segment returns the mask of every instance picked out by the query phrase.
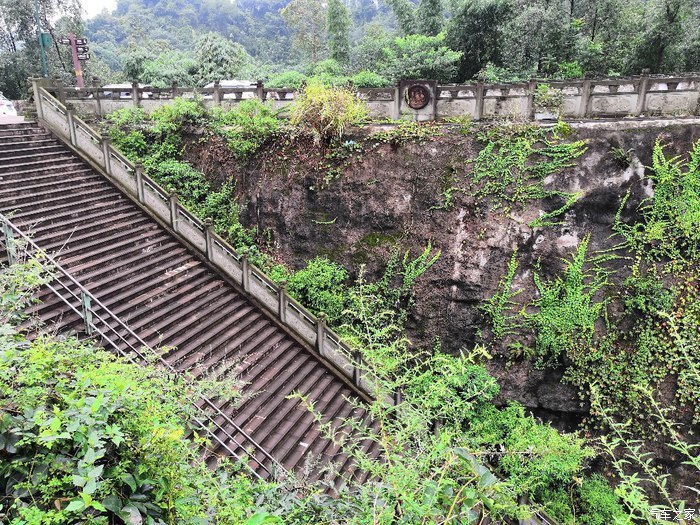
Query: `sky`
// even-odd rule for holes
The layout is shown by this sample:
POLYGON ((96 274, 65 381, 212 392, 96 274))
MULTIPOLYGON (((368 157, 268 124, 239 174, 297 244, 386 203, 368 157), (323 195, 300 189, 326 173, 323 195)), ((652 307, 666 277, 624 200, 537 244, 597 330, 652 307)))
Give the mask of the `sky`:
POLYGON ((83 8, 86 14, 87 18, 91 18, 95 16, 101 12, 105 8, 112 12, 116 6, 117 0, 83 0, 82 3, 83 8))

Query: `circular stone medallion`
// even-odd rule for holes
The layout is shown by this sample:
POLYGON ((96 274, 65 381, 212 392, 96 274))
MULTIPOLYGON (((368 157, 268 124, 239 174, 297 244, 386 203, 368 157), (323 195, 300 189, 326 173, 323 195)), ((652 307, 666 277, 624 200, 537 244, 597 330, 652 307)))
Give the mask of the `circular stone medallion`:
POLYGON ((430 91, 425 86, 419 85, 415 85, 408 88, 405 93, 407 103, 410 108, 416 110, 422 109, 427 106, 430 101, 430 91))

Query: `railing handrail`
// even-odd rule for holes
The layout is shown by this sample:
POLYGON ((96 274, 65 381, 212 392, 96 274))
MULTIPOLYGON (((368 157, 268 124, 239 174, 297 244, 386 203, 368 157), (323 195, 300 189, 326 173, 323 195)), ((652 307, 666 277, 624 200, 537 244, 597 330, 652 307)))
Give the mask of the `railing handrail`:
MULTIPOLYGON (((133 345, 95 310, 95 306, 108 315, 109 319, 130 336, 137 341, 139 347, 146 350, 150 356, 155 356, 155 361, 164 367, 170 373, 187 381, 189 380, 153 349, 124 322, 81 284, 49 254, 38 245, 6 216, 0 212, 0 221, 18 235, 29 245, 43 256, 51 265, 46 265, 37 260, 46 271, 50 273, 57 271, 80 291, 81 295, 90 299, 90 313, 101 321, 109 333, 115 335, 125 343, 143 362, 136 361, 116 343, 110 339, 100 326, 93 323, 56 289, 48 282, 47 287, 85 321, 88 332, 92 328, 120 354, 134 363, 144 366, 148 359, 140 350, 133 345)), ((268 452, 205 395, 195 389, 200 400, 229 424, 282 473, 286 473, 286 469, 268 452)), ((244 451, 246 455, 269 474, 274 474, 262 462, 248 451, 244 444, 240 443, 213 418, 204 413, 204 419, 215 426, 244 451)), ((197 423, 221 446, 237 459, 242 459, 220 438, 198 419, 197 423)), ((80 302, 84 298, 78 296, 64 284, 56 279, 73 298, 80 302)), ((250 465, 245 464, 258 479, 259 475, 250 465)), ((11 240, 6 238, 5 243, 9 252, 11 240)), ((200 408, 195 403, 191 402, 192 407, 201 412, 200 408)))
POLYGON ((133 163, 114 147, 108 137, 103 137, 75 114, 73 109, 65 106, 35 79, 34 84, 38 115, 48 128, 102 169, 109 178, 125 189, 127 194, 134 198, 153 215, 167 221, 175 234, 182 237, 211 263, 230 278, 237 281, 227 268, 210 259, 211 251, 219 247, 241 274, 240 286, 260 303, 288 330, 314 348, 321 358, 331 365, 364 396, 369 400, 372 396, 358 379, 368 373, 366 363, 354 352, 348 352, 349 346, 342 338, 295 299, 287 295, 265 272, 248 261, 245 254, 241 255, 206 223, 198 218, 180 203, 175 193, 169 193, 143 171, 141 166, 133 163), (101 150, 102 159, 79 147, 79 143, 72 128, 83 128, 101 150), (148 201, 144 193, 151 189, 160 200, 166 202, 170 208, 169 217, 164 217, 148 201), (44 114, 43 102, 47 102, 68 124, 68 134, 61 126, 55 125, 44 114), (346 354, 347 363, 336 363, 333 356, 325 352, 326 335, 337 344, 337 349, 346 354), (190 238, 178 227, 181 217, 191 224, 202 238, 190 238), (111 163, 113 157, 118 159, 124 170, 123 176, 129 180, 120 180, 114 175, 111 163), (258 292, 258 288, 249 286, 252 276, 258 277, 267 294, 258 292), (303 330, 286 320, 286 313, 292 313, 304 326, 303 330), (278 308, 272 306, 272 300, 288 309, 282 317, 278 308), (131 187, 134 183, 143 185, 135 190, 131 187), (197 240, 204 242, 205 246, 198 246, 197 240), (348 363, 352 366, 352 370, 345 370, 348 363))

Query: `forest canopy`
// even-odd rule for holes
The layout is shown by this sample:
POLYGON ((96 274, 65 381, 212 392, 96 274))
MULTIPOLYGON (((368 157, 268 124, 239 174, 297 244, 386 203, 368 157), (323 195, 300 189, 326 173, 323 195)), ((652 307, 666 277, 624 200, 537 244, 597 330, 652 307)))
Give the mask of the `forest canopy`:
MULTIPOLYGON (((181 85, 201 85, 219 79, 266 80, 278 85, 294 71, 298 75, 315 75, 320 65, 325 74, 345 80, 359 73, 360 86, 377 87, 404 78, 431 77, 443 82, 462 82, 477 78, 489 81, 512 81, 534 77, 579 78, 585 75, 602 76, 636 75, 647 68, 652 74, 700 70, 700 4, 691 0, 362 0, 243 0, 235 3, 228 0, 119 0, 113 12, 104 11, 90 20, 82 16, 80 0, 40 0, 43 30, 50 33, 53 41, 48 53, 50 72, 71 83, 73 76, 68 48, 55 44, 59 37, 71 31, 89 38, 92 58, 86 65, 86 79, 96 75, 102 82, 137 80, 161 88, 176 80, 181 85)), ((13 99, 26 94, 26 78, 41 71, 32 0, 0 0, 0 90, 13 99)))

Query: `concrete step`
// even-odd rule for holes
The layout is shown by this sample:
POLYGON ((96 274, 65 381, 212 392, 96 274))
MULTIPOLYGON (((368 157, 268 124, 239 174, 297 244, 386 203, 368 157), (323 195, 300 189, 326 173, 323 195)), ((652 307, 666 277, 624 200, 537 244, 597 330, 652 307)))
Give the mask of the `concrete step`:
MULTIPOLYGON (((240 378, 245 399, 239 406, 226 400, 216 401, 224 415, 216 415, 214 431, 225 444, 205 453, 206 462, 212 462, 229 448, 242 457, 255 446, 230 423, 234 420, 267 448, 272 455, 294 469, 300 469, 314 452, 327 458, 338 456, 338 452, 320 432, 312 415, 287 397, 298 389, 333 419, 356 413, 354 405, 346 400, 354 395, 346 383, 289 334, 241 290, 222 277, 117 188, 35 124, 0 126, 0 211, 12 214, 12 221, 58 260, 59 264, 151 346, 173 345, 163 356, 177 370, 189 371, 194 378, 240 378)), ((29 313, 46 322, 56 323, 59 333, 74 330, 83 335, 84 321, 46 287, 35 296, 42 301, 28 308, 29 313)), ((124 348, 141 343, 127 330, 120 328, 114 333, 124 348)), ((262 464, 271 469, 271 461, 258 450, 255 455, 262 464)), ((268 472, 252 458, 249 463, 266 477, 268 472)), ((65 289, 79 295, 77 287, 67 283, 65 289)), ((339 456, 354 475, 349 459, 339 456)))

